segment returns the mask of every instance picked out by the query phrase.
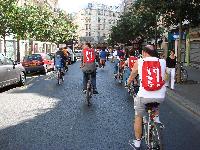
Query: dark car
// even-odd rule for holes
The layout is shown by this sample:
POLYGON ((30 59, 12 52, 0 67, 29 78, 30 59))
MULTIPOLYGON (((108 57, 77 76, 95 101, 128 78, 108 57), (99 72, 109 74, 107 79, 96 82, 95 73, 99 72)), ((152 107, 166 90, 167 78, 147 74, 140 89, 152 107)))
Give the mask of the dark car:
POLYGON ((22 64, 24 66, 27 73, 38 72, 43 72, 41 73, 45 74, 49 71, 54 69, 54 62, 50 56, 48 54, 44 53, 34 53, 36 54, 32 54, 24 57, 22 64))
POLYGON ((2 88, 6 86, 18 83, 18 84, 23 85, 25 84, 26 79, 26 75, 24 67, 20 64, 15 63, 15 62, 10 59, 6 58, 1 52, 0 55, 0 88, 2 88))

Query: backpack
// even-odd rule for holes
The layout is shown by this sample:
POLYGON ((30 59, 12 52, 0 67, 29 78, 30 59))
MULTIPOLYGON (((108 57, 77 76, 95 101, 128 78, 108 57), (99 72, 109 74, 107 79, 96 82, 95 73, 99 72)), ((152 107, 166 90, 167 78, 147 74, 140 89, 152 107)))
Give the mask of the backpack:
POLYGON ((96 52, 92 49, 84 49, 83 52, 83 62, 86 63, 94 63, 95 61, 95 56, 96 58, 95 53, 96 52))
POLYGON ((134 66, 135 62, 137 59, 138 58, 134 56, 130 56, 129 61, 129 65, 130 71, 134 66))
POLYGON ((165 83, 165 82, 162 78, 161 73, 162 69, 161 71, 161 66, 159 60, 157 61, 145 61, 143 62, 142 71, 142 86, 145 90, 150 91, 156 91, 161 89, 165 83))
POLYGON ((63 67, 62 63, 62 59, 61 55, 56 55, 55 58, 55 67, 58 68, 62 68, 63 67))

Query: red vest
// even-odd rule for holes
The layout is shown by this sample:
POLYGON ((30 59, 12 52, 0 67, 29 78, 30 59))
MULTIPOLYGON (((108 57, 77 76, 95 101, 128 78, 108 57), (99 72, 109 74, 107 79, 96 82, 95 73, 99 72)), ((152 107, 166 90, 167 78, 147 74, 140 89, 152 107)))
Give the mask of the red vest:
POLYGON ((86 63, 94 63, 95 61, 95 53, 94 49, 89 49, 87 48, 83 50, 83 62, 86 63))
POLYGON ((129 61, 129 67, 131 71, 134 66, 135 62, 137 59, 138 58, 134 56, 130 56, 129 61))

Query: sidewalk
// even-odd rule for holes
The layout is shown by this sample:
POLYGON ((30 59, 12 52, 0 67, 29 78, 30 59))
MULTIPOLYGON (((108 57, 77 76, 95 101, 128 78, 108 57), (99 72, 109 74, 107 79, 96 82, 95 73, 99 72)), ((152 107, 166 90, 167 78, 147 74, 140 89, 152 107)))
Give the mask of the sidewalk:
POLYGON ((199 116, 200 116, 200 69, 196 69, 191 67, 187 67, 188 75, 188 82, 183 84, 176 84, 175 86, 175 90, 173 91, 169 89, 166 94, 178 103, 191 111, 199 116))

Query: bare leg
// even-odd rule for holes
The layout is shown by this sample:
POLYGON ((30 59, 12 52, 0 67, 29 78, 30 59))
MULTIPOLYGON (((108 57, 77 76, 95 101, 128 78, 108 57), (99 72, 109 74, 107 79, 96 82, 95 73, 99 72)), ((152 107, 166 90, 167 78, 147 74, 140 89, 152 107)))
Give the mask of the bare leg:
POLYGON ((135 116, 134 128, 135 134, 136 139, 141 139, 142 137, 142 117, 140 116, 135 116))

